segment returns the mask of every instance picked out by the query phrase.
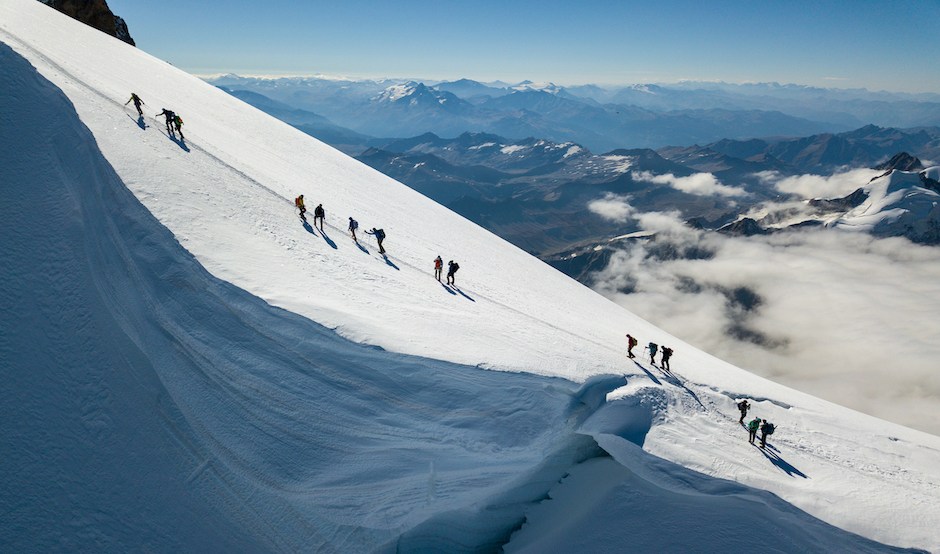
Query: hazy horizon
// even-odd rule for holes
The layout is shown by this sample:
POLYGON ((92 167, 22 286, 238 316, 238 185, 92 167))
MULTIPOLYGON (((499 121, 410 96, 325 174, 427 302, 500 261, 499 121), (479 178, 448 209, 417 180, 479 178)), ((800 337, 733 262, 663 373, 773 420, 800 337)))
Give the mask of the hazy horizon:
POLYGON ((434 86, 441 83, 450 83, 467 80, 494 87, 507 86, 511 87, 527 82, 535 84, 551 84, 567 88, 585 86, 593 86, 612 91, 633 86, 641 86, 650 85, 668 87, 691 84, 711 85, 744 86, 773 85, 783 88, 788 87, 816 88, 832 91, 864 91, 874 94, 879 93, 921 95, 940 94, 940 92, 907 92, 869 89, 865 88, 845 88, 833 85, 829 86, 818 86, 795 82, 757 81, 732 82, 717 80, 703 80, 681 79, 674 81, 619 83, 587 82, 570 82, 559 80, 535 80, 526 78, 503 80, 479 80, 466 77, 443 79, 430 76, 381 76, 310 73, 254 73, 230 71, 210 73, 192 73, 197 77, 208 81, 231 75, 241 78, 273 80, 282 79, 318 79, 338 81, 369 82, 391 81, 396 82, 408 82, 412 81, 430 86, 434 86))
POLYGON ((110 0, 111 11, 124 18, 139 48, 193 74, 309 75, 324 74, 374 79, 397 75, 432 75, 438 80, 470 79, 482 82, 548 81, 565 86, 591 83, 617 86, 688 81, 739 83, 772 82, 831 88, 914 93, 940 93, 940 52, 932 46, 940 4, 930 0, 917 0, 899 5, 799 2, 787 7, 731 1, 705 5, 683 0, 639 6, 597 1, 575 5, 559 2, 484 2, 468 6, 426 1, 391 5, 360 1, 329 5, 296 3, 283 0, 265 3, 207 1, 196 3, 169 0, 159 5, 122 0, 110 0))

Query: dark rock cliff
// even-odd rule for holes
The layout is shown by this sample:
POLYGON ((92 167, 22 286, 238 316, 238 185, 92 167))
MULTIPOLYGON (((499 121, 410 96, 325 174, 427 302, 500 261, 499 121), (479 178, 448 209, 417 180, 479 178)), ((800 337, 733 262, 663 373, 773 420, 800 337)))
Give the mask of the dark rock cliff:
POLYGON ((127 26, 123 19, 114 15, 104 0, 39 0, 43 3, 73 18, 121 40, 131 45, 136 46, 128 31, 127 26))

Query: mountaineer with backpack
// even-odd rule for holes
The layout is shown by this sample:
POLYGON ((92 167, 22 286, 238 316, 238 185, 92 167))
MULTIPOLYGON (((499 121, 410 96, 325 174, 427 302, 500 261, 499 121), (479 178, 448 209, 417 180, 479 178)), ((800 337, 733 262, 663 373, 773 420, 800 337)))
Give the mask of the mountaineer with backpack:
POLYGON ((325 212, 321 202, 315 209, 314 220, 314 226, 318 225, 317 224, 317 220, 319 219, 319 229, 323 232, 323 223, 325 212))
POLYGON ((166 126, 168 134, 174 134, 174 130, 173 125, 175 122, 175 113, 164 108, 161 113, 156 114, 155 117, 165 116, 166 122, 166 126))
POLYGON ((125 104, 125 106, 132 101, 133 101, 136 108, 141 118, 143 115, 141 107, 142 104, 146 104, 134 93, 132 93, 130 98, 125 104))
POLYGON ((375 236, 378 244, 380 254, 385 254, 385 250, 382 244, 385 237, 385 233, 383 229, 378 229, 374 228, 370 231, 366 231, 366 233, 375 236))
POLYGON ((749 434, 749 443, 754 445, 754 443, 759 426, 760 428, 761 418, 756 418, 749 422, 747 426, 749 434))
POLYGON ((448 262, 449 270, 447 276, 447 284, 455 286, 455 272, 459 269, 459 265, 452 260, 448 262))
POLYGON ((351 217, 349 217, 349 225, 348 230, 349 230, 354 241, 358 242, 355 231, 358 227, 358 222, 351 217))
POLYGON ((761 435, 761 442, 760 447, 764 448, 766 444, 766 440, 767 436, 772 435, 775 430, 775 426, 771 423, 765 419, 760 429, 762 434, 761 435))
POLYGON ((632 352, 632 348, 636 346, 638 343, 637 339, 633 337, 629 334, 625 334, 628 340, 628 357, 632 359, 636 357, 632 352))
POLYGON ((305 215, 306 209, 304 203, 304 197, 301 193, 295 200, 295 206, 299 211, 299 215, 302 220, 306 221, 305 215))
POLYGON ((660 348, 662 353, 661 363, 662 369, 667 372, 671 372, 669 365, 669 361, 674 351, 670 348, 664 346, 660 348))
POLYGON ((173 116, 173 121, 175 125, 176 130, 179 134, 181 139, 185 138, 181 130, 181 126, 183 125, 183 121, 179 115, 174 113, 173 116))
POLYGON ((439 255, 434 261, 434 271, 435 277, 440 283, 442 270, 443 263, 442 259, 439 255))
POLYGON ((658 345, 652 342, 650 342, 648 346, 650 357, 650 361, 655 367, 655 356, 657 352, 658 348, 658 345))
POLYGON ((739 424, 744 424, 743 420, 746 415, 749 408, 751 407, 746 399, 738 403, 737 406, 740 412, 739 424))

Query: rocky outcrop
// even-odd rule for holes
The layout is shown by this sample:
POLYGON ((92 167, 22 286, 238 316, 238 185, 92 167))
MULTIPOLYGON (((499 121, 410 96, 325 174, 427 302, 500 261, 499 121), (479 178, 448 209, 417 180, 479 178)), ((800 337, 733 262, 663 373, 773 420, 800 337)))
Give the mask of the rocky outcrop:
POLYGON ((893 170, 897 170, 909 172, 922 171, 924 168, 919 159, 905 152, 900 152, 893 157, 888 161, 882 164, 876 166, 872 169, 879 170, 884 170, 888 171, 893 170))
POLYGON ((926 171, 919 174, 921 182, 924 187, 934 191, 940 193, 940 182, 928 176, 926 171))
POLYGON ((43 3, 79 21, 117 38, 133 46, 136 44, 128 32, 127 26, 123 19, 113 14, 105 0, 39 0, 43 3))
POLYGON ((745 217, 735 222, 718 229, 718 232, 732 236, 749 236, 769 234, 769 231, 763 228, 754 219, 745 217))
POLYGON ((124 19, 116 15, 114 16, 115 24, 116 37, 121 40, 135 47, 135 42, 131 37, 126 23, 124 19))
POLYGON ((826 212, 835 211, 847 211, 860 205, 869 197, 863 188, 859 188, 849 195, 841 198, 833 199, 813 199, 808 202, 809 205, 826 212))

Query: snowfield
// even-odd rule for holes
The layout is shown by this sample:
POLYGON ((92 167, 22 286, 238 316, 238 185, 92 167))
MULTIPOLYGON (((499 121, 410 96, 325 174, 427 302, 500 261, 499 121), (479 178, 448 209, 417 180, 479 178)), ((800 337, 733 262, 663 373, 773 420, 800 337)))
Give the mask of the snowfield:
MULTIPOLYGON (((930 215, 934 213, 940 198, 940 194, 923 186, 918 172, 891 171, 888 175, 875 179, 865 187, 865 191, 869 196, 863 203, 829 224, 836 225, 842 229, 854 231, 878 232, 892 224, 907 221, 907 225, 916 228, 924 225, 930 215)), ((937 172, 938 168, 929 168, 924 172, 927 176, 937 172)))
POLYGON ((847 552, 940 551, 940 438, 872 418, 772 383, 685 344, 427 198, 162 61, 30 0, 0 1, 0 248, 0 371, 5 429, 0 464, 0 544, 9 552, 618 552, 726 552, 735 547, 764 552, 847 552), (748 444, 734 404, 750 398, 754 414, 778 425, 765 450, 748 444), (649 340, 675 349, 671 375, 649 364, 641 349, 649 340), (298 219, 292 199, 303 193, 309 212, 321 201, 326 211, 325 233, 298 219), (432 278, 433 258, 459 261, 455 288, 432 278), (185 141, 171 135, 153 116, 166 107, 183 117, 185 141), (387 259, 363 231, 384 228, 387 259), (625 357, 627 331, 641 340, 635 361, 625 357), (125 103, 133 91, 146 102, 143 118, 125 103), (345 232, 349 216, 360 221, 358 244, 345 232))

